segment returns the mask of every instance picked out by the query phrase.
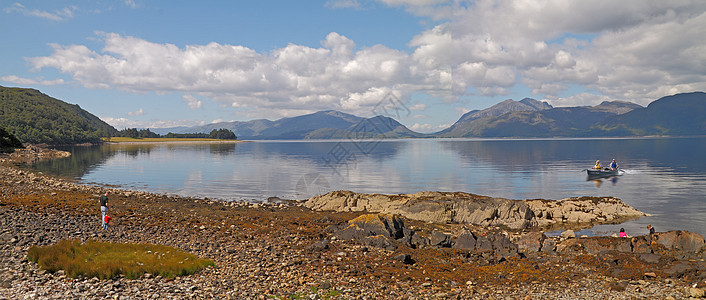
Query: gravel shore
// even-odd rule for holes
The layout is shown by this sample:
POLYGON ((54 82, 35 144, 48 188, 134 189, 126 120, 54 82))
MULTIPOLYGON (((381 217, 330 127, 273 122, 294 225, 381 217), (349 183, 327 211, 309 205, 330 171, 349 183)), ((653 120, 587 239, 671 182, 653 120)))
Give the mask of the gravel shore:
MULTIPOLYGON (((97 186, 80 185, 70 181, 24 171, 13 165, 10 156, 3 156, 0 176, 0 299, 265 299, 620 299, 683 299, 703 293, 703 272, 694 276, 646 276, 644 271, 609 275, 603 262, 589 255, 570 253, 540 253, 498 262, 476 259, 457 250, 429 248, 413 249, 402 246, 389 250, 332 239, 330 229, 362 214, 311 211, 297 202, 271 199, 265 203, 226 202, 161 195, 97 186), (27 251, 31 245, 49 245, 66 238, 123 242, 143 242, 173 246, 215 261, 216 265, 189 276, 166 279, 148 274, 138 279, 115 278, 108 280, 93 278, 69 278, 61 272, 51 274, 38 269, 36 264, 27 261, 27 251), (98 196, 106 191, 111 191, 109 203, 114 220, 109 230, 101 230, 98 196), (410 264, 394 259, 401 254, 411 255, 415 262, 410 264)), ((453 224, 432 224, 408 221, 421 231, 428 227, 453 229, 453 224)))

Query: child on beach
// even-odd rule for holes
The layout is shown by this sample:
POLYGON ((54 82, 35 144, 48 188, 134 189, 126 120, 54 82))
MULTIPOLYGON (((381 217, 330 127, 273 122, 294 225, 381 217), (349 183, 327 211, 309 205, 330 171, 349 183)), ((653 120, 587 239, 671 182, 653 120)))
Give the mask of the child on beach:
POLYGON ((107 230, 108 228, 109 230, 109 224, 112 219, 109 215, 104 216, 103 229, 107 230))

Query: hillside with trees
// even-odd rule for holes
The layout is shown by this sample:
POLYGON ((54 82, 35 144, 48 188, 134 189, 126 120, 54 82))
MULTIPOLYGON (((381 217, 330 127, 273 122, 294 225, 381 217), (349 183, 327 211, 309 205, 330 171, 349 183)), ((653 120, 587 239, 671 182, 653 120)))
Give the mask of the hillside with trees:
POLYGON ((9 133, 5 130, 2 128, 0 128, 0 153, 7 152, 11 152, 15 150, 13 149, 20 148, 23 146, 21 142, 13 135, 9 133))
POLYGON ((78 106, 53 98, 34 89, 20 88, 10 88, 0 86, 0 128, 4 128, 8 132, 24 143, 39 144, 62 145, 88 143, 101 143, 101 137, 108 137, 116 134, 117 130, 94 115, 82 109, 78 106))

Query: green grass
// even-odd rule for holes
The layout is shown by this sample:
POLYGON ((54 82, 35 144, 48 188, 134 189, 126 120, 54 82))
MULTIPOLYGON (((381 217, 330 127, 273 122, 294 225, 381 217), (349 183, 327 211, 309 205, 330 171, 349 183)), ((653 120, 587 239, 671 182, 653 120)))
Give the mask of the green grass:
POLYGON ((56 244, 48 246, 32 246, 28 252, 28 260, 38 263, 40 268, 52 273, 62 269, 70 277, 75 278, 81 276, 90 278, 95 277, 102 279, 109 279, 121 274, 131 279, 140 278, 145 272, 168 278, 193 274, 206 267, 215 265, 213 261, 200 258, 194 255, 172 247, 162 245, 126 243, 114 243, 89 240, 85 242, 77 240, 62 240, 56 244))

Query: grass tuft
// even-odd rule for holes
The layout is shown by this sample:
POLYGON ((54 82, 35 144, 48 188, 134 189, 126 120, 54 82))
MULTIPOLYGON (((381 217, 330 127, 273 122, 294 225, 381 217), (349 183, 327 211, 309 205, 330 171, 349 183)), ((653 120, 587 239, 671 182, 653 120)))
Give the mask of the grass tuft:
POLYGON ((63 269, 68 277, 76 278, 80 276, 89 277, 96 277, 102 279, 109 279, 121 274, 130 279, 137 279, 145 273, 149 273, 167 278, 173 278, 177 276, 191 275, 208 266, 214 266, 214 261, 204 259, 169 246, 140 243, 115 243, 90 240, 83 242, 75 240, 61 240, 57 244, 48 246, 32 246, 28 252, 28 260, 37 263, 40 268, 52 273, 63 269))

